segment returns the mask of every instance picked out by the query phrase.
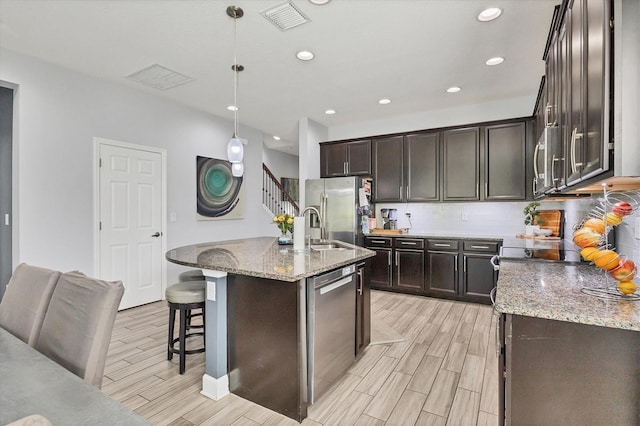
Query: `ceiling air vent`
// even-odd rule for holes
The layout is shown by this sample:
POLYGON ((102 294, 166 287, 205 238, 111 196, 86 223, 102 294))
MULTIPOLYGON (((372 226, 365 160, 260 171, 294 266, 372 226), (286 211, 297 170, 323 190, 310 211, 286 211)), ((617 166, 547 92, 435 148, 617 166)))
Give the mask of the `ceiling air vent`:
POLYGON ((274 25, 282 31, 285 31, 311 21, 311 20, 298 9, 290 2, 287 2, 264 11, 260 13, 274 25))
POLYGON ((157 64, 155 64, 129 75, 127 78, 150 87, 162 90, 166 90, 186 83, 193 80, 192 78, 157 64))

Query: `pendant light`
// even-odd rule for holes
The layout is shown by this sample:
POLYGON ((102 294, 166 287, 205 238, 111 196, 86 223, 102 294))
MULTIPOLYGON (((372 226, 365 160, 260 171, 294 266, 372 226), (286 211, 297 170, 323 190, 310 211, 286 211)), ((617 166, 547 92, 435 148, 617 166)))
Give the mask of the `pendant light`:
POLYGON ((246 139, 240 138, 238 133, 238 110, 237 99, 238 77, 238 73, 245 69, 242 65, 237 64, 237 19, 242 17, 244 13, 242 9, 235 6, 229 6, 226 11, 227 15, 234 19, 234 62, 231 68, 234 73, 234 132, 232 137, 229 141, 227 147, 227 153, 228 161, 232 163, 232 174, 235 178, 243 176, 244 168, 243 161, 244 153, 244 149, 243 145, 247 143, 246 139))

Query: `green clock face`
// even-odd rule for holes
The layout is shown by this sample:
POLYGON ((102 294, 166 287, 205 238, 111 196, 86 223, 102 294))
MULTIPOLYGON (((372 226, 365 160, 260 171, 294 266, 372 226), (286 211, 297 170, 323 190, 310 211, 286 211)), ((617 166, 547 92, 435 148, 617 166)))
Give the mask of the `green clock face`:
POLYGON ((231 163, 223 160, 197 156, 197 210, 200 215, 211 217, 220 217, 229 213, 237 204, 239 200, 238 196, 242 182, 243 177, 233 177, 231 169, 231 163))

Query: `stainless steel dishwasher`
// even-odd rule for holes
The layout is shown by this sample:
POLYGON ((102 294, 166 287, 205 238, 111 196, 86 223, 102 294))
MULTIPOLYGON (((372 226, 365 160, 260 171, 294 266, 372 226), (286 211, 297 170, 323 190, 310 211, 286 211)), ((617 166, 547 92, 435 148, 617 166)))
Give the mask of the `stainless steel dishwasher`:
POLYGON ((307 279, 308 316, 307 320, 308 340, 308 403, 312 404, 345 373, 355 360, 356 304, 356 293, 355 265, 352 265, 318 276, 307 279))

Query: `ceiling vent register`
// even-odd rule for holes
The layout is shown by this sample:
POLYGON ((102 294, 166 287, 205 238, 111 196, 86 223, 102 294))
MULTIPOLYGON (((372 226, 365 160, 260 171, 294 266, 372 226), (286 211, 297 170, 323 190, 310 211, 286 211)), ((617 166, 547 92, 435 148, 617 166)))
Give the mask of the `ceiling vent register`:
POLYGON ((157 64, 154 64, 126 77, 138 83, 160 90, 165 90, 184 84, 193 80, 193 79, 185 75, 165 67, 157 64))
POLYGON ((274 25, 282 31, 285 31, 303 24, 310 22, 311 20, 298 9, 295 5, 290 2, 286 2, 284 3, 269 9, 264 10, 261 14, 274 25))

